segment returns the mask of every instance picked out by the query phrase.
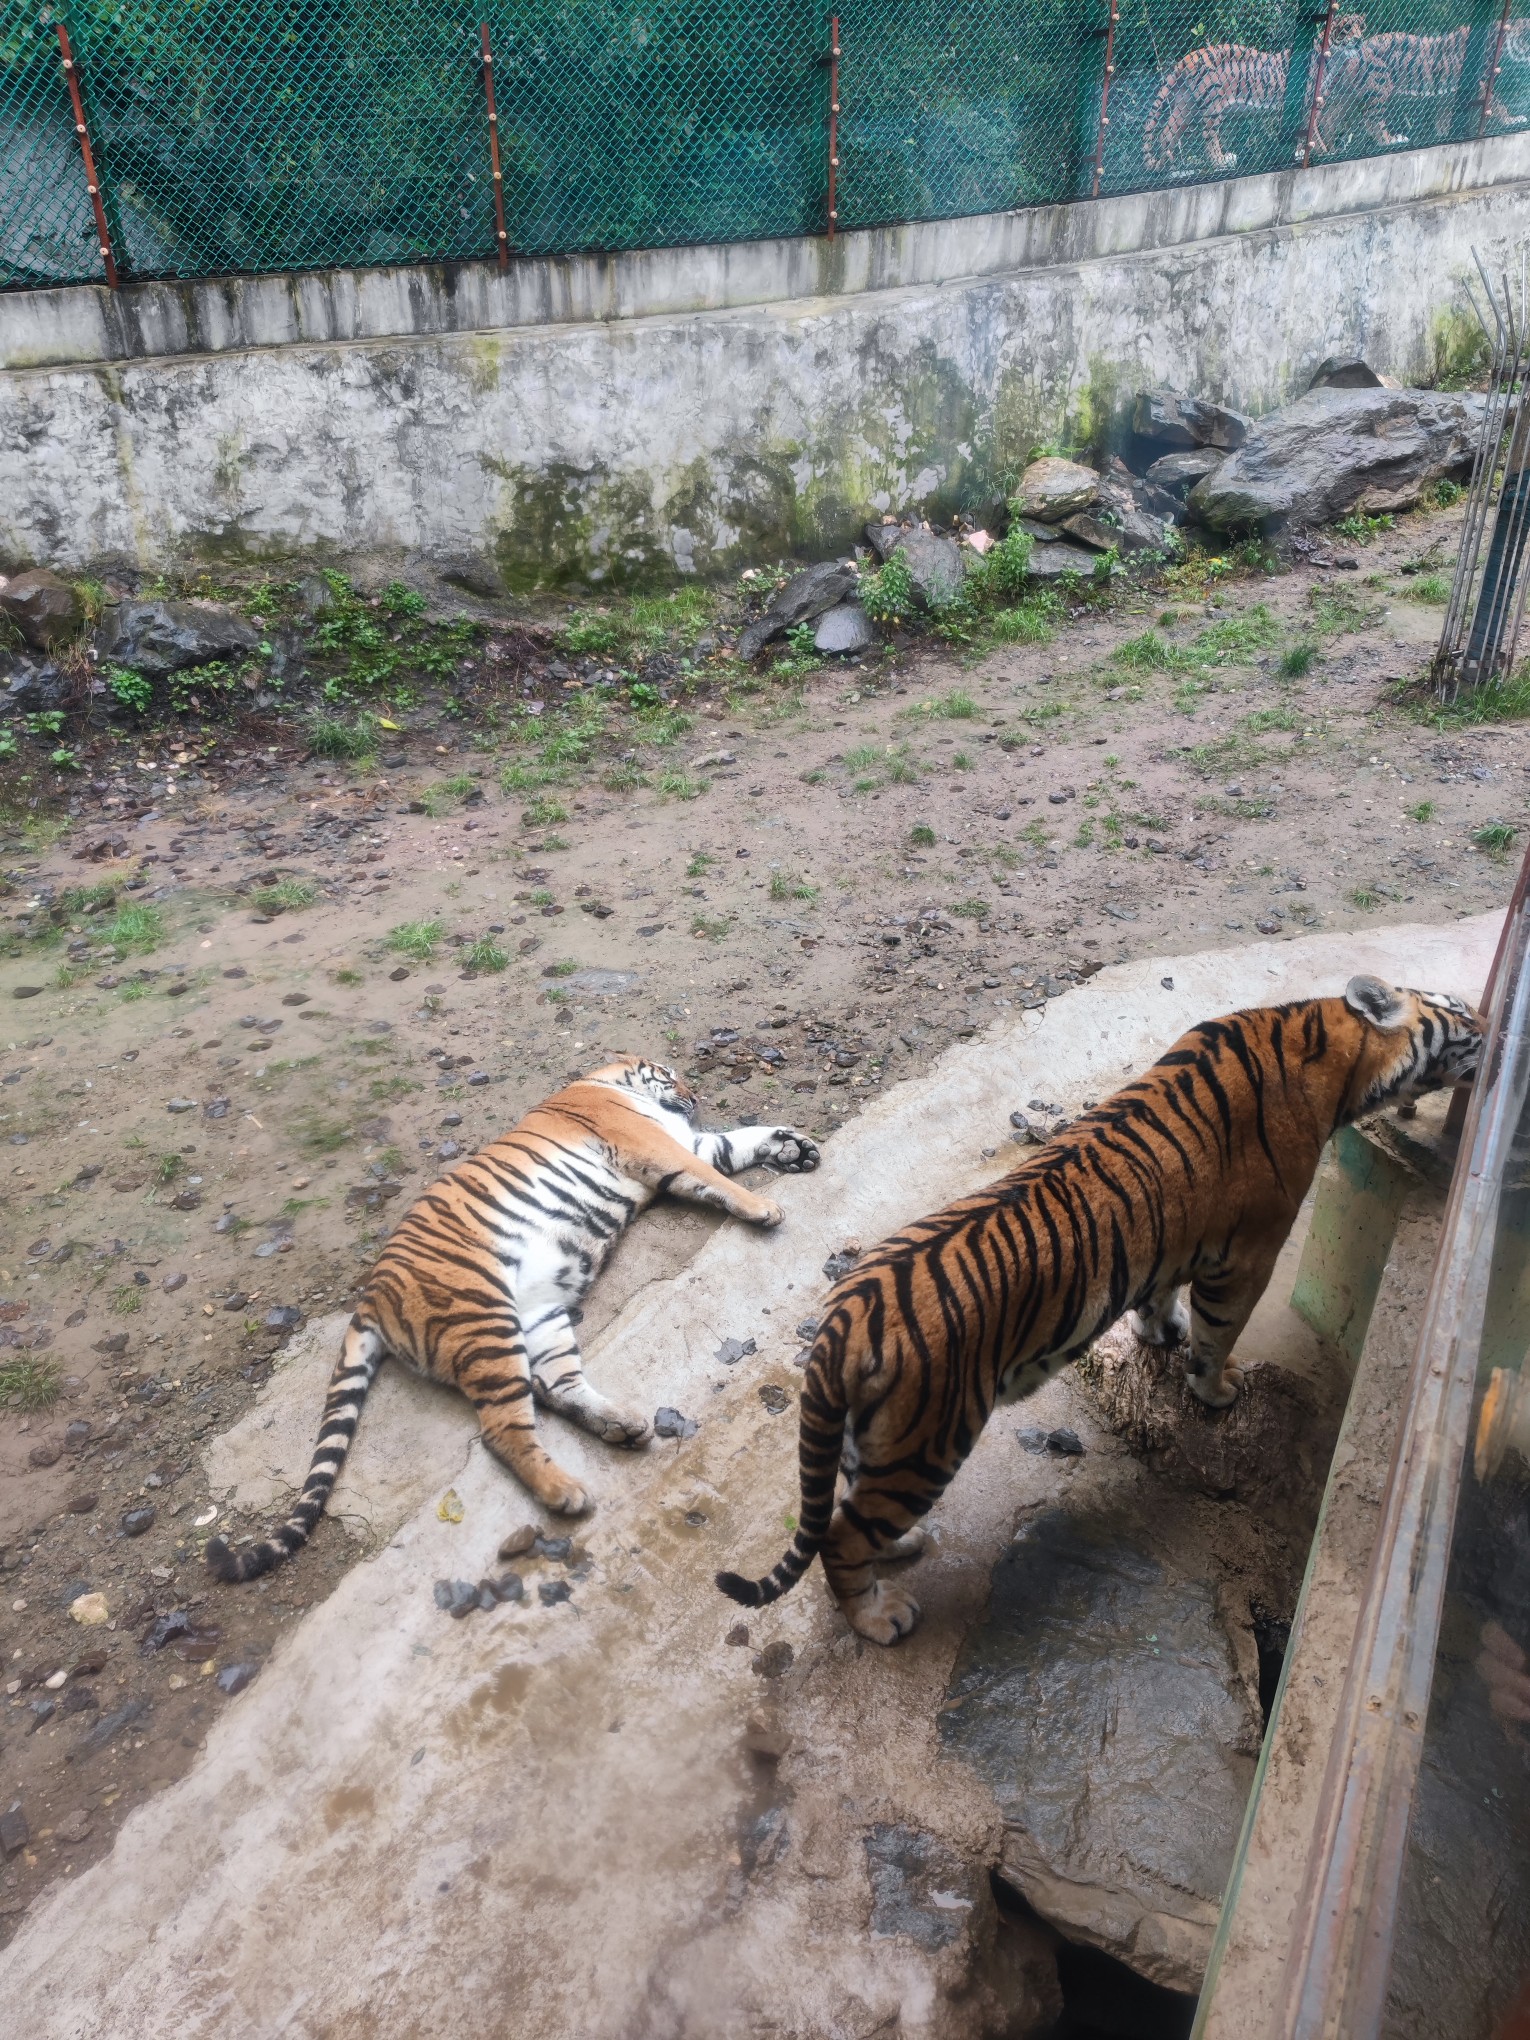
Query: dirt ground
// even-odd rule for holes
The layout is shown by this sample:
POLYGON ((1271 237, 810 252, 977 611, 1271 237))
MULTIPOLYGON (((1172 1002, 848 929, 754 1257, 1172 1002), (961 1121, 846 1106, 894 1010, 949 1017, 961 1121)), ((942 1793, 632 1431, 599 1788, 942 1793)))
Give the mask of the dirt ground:
MULTIPOLYGON (((392 1222, 445 1161, 503 1129, 550 1088, 620 1048, 662 1055, 696 1078, 710 1122, 791 1121, 824 1140, 880 1085, 907 1079, 1008 1007, 1059 998, 1105 962, 1268 935, 1475 913, 1506 898, 1530 755, 1522 726, 1423 720, 1397 692, 1425 668, 1441 610, 1417 598, 1454 546, 1457 513, 1445 511, 1258 573, 1126 590, 1059 621, 1051 641, 977 648, 905 641, 891 656, 739 686, 723 661, 664 730, 663 755, 575 759, 555 797, 499 775, 518 754, 442 693, 421 695, 365 771, 307 755, 300 733, 273 717, 242 755, 196 751, 164 731, 85 756, 60 834, 38 826, 0 850, 14 938, 0 958, 0 1198, 0 1813, 20 1801, 28 1837, 0 1859, 0 1936, 46 1883, 103 1853, 125 1811, 186 1768, 223 1696, 357 1557, 358 1546, 332 1523, 261 1598, 212 1586, 199 1555, 218 1518, 198 1445, 242 1414, 292 1325, 344 1303, 392 1222), (128 903, 158 909, 136 955, 102 945, 91 921, 128 903), (63 1394, 28 1415, 16 1399, 52 1366, 63 1394), (82 1593, 105 1595, 107 1623, 83 1627, 68 1609, 82 1593)), ((994 1100, 995 1150, 1015 1109, 1048 1123, 1044 1077, 1017 1074, 1016 1096, 994 1100)))

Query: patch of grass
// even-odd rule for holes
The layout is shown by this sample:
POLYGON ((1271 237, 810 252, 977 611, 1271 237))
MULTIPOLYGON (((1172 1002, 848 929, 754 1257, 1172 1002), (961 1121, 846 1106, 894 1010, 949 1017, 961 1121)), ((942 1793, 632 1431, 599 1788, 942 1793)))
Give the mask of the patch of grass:
POLYGON ((714 855, 701 850, 693 852, 686 867, 685 875, 690 878, 700 878, 717 860, 714 855))
POLYGON ((1191 748, 1187 755, 1194 768, 1204 776, 1220 776, 1253 767, 1262 761, 1264 753, 1245 733, 1229 733, 1224 736, 1191 748))
POLYGON ((1170 644, 1152 629, 1116 647, 1110 654, 1111 663, 1133 670, 1154 670, 1161 671, 1182 670, 1194 663, 1184 651, 1170 644))
POLYGON ((707 790, 708 782, 695 777, 683 770, 673 769, 660 774, 657 784, 657 790, 661 799, 676 799, 688 801, 698 798, 707 790))
POLYGON ((372 1079, 368 1088, 369 1101, 376 1103, 391 1102, 412 1094, 420 1088, 417 1083, 400 1075, 372 1079))
POLYGON ((167 1153, 161 1157, 154 1171, 156 1181, 162 1185, 170 1183, 183 1173, 185 1166, 184 1158, 178 1153, 167 1153))
POLYGON ((531 803, 522 813, 522 825, 529 829, 540 829, 557 823, 566 822, 569 818, 568 810, 559 801, 545 797, 531 803))
POLYGON ((726 917, 711 917, 698 913, 692 917, 691 932, 693 936, 709 940, 717 940, 726 935, 731 924, 730 919, 726 917))
POLYGON ((1406 810, 1408 817, 1416 823, 1427 824, 1433 820, 1438 810, 1436 801, 1425 799, 1406 810))
POLYGON ((377 746, 376 722, 372 717, 363 715, 349 721, 335 715, 319 712, 310 717, 306 731, 309 750, 312 756, 341 761, 357 761, 374 756, 377 746))
POLYGON ((952 768, 959 771, 966 771, 972 769, 973 762, 970 754, 963 750, 955 752, 951 760, 952 768))
POLYGON ((27 1413, 35 1413, 52 1407, 62 1395, 62 1370, 55 1361, 32 1354, 18 1354, 0 1363, 0 1404, 27 1413))
POLYGON ((463 967, 485 974, 497 974, 507 969, 509 960, 507 953, 490 937, 483 937, 471 944, 462 954, 463 967))
POLYGON ((444 934, 444 923, 436 918, 397 924, 385 938, 385 948, 421 963, 431 962, 444 934))
POLYGON ((1030 821, 1021 832, 1021 838, 1039 850, 1046 850, 1051 840, 1051 834, 1039 817, 1030 821))
POLYGON ((1203 696, 1212 691, 1211 683, 1200 674, 1186 675, 1177 685, 1172 696, 1173 707, 1181 714, 1193 715, 1203 696))
POLYGON ((817 900, 819 888, 795 875, 779 871, 772 874, 769 886, 769 893, 772 900, 781 901, 789 900, 811 902, 817 900))
POLYGON ((1318 647, 1309 640, 1304 639, 1286 650, 1277 665, 1277 673, 1283 679, 1295 679, 1303 677, 1309 673, 1318 655, 1318 647))
POLYGON ((1074 846, 1082 849, 1091 847, 1094 841, 1094 825, 1092 820, 1084 819, 1080 823, 1074 839, 1074 846))
POLYGON ((1243 718, 1243 726, 1251 732, 1258 733, 1273 731, 1294 732, 1302 727, 1302 719, 1286 704, 1253 711, 1243 718))
POLYGON ((1444 574, 1432 573, 1418 576, 1412 580, 1405 591, 1409 599, 1426 604, 1443 606, 1450 600, 1451 582, 1444 574))
POLYGON ((363 973, 348 967, 342 967, 335 970, 330 974, 334 983, 343 986, 352 987, 364 983, 363 973))
POLYGON ((577 961, 572 959, 561 959, 544 966, 542 973, 545 978, 556 979, 573 975, 580 967, 577 961))
POLYGON ((163 917, 157 906, 134 904, 121 907, 105 932, 105 939, 122 955, 150 953, 164 941, 166 933, 163 917))
POLYGON ((978 711, 977 703, 970 695, 959 690, 949 690, 935 705, 935 712, 942 718, 964 720, 974 718, 978 711))
POLYGON ((1354 889, 1349 894, 1349 900, 1356 908, 1365 911, 1372 910, 1381 903, 1381 895, 1371 888, 1362 886, 1354 889))
POLYGON ((114 1289, 110 1299, 110 1307, 116 1315, 133 1315, 141 1310, 142 1305, 140 1288, 132 1284, 127 1284, 114 1289))
POLYGON ((977 920, 986 919, 991 910, 988 903, 976 897, 972 897, 957 903, 950 910, 955 916, 977 920))
POLYGON ((1367 601, 1357 590, 1335 582, 1310 589, 1308 596, 1313 626, 1319 636, 1335 636, 1349 634, 1367 628, 1383 615, 1383 605, 1367 601))
POLYGON ((1495 859, 1502 859, 1513 844, 1517 832, 1511 825, 1501 822, 1493 822, 1480 827, 1472 833, 1470 840, 1475 847, 1495 859))
POLYGON ((909 829, 908 840, 910 846, 917 848, 933 848, 937 840, 935 832, 928 824, 916 823, 909 829))
POLYGON ((1512 675, 1496 683, 1463 692, 1452 702, 1442 702, 1431 692, 1406 681, 1392 691, 1392 697, 1412 716, 1441 730, 1530 719, 1530 661, 1526 661, 1512 675))
POLYGON ((1192 651, 1215 663, 1247 662, 1256 653, 1277 641, 1281 627, 1265 603, 1258 603, 1245 612, 1221 620, 1199 634, 1192 651))
POLYGON ((295 1124, 296 1139, 305 1152, 316 1155, 325 1155, 337 1152, 351 1138, 351 1125, 342 1118, 325 1116, 319 1109, 311 1109, 299 1116, 295 1124))
POLYGON ((648 776, 635 762, 624 760, 611 765, 602 776, 602 785, 608 790, 614 792, 632 791, 648 784, 648 776))
POLYGON ((1053 639, 1058 618, 1063 614, 1063 603, 1052 591, 1043 591, 1024 602, 987 612, 982 619, 979 635, 983 642, 995 645, 1018 644, 1047 644, 1053 639))
POLYGON ((252 896, 253 903, 263 912, 269 914, 303 910, 315 904, 320 895, 319 886, 311 880, 288 877, 258 888, 252 896))
POLYGON ((1395 529, 1396 519, 1391 514, 1371 515, 1353 513, 1335 522, 1333 529, 1338 536, 1368 547, 1378 535, 1395 529))

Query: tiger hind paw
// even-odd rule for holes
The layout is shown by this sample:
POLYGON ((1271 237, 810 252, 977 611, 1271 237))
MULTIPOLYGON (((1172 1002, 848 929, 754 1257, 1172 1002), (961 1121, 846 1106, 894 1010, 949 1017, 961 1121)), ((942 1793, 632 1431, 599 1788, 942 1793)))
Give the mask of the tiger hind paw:
POLYGON ((1168 1310, 1160 1314, 1149 1309, 1135 1310, 1128 1313, 1128 1324, 1133 1334, 1144 1343, 1162 1347, 1170 1347, 1180 1344, 1188 1337, 1190 1329, 1190 1313, 1183 1299, 1177 1297, 1168 1310))
POLYGON ((770 1141, 761 1153, 760 1159, 778 1171, 789 1173, 806 1173, 818 1169, 821 1158, 817 1144, 792 1128, 784 1127, 775 1129, 770 1141))
POLYGON ((1245 1380, 1244 1371, 1237 1366, 1228 1364, 1217 1377, 1203 1376, 1188 1369, 1186 1375, 1187 1383, 1194 1395, 1208 1407, 1218 1409, 1229 1407, 1236 1400, 1245 1380))
POLYGON ((842 1611, 851 1625, 858 1633, 883 1646, 891 1646, 910 1633, 919 1619, 920 1606, 910 1595, 878 1581, 868 1592, 842 1605, 842 1611))

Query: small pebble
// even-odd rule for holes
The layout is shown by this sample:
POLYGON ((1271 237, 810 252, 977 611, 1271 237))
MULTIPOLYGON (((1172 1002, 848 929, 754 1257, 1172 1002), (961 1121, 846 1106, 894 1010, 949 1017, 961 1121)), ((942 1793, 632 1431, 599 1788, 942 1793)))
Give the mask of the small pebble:
POLYGON ((752 1668, 761 1678, 772 1679, 780 1677, 789 1669, 794 1660, 794 1648, 789 1642, 778 1641, 769 1645, 752 1659, 752 1668))
POLYGON ((757 1391, 759 1399, 769 1413, 780 1414, 789 1408, 791 1401, 790 1393, 785 1389, 774 1384, 763 1384, 757 1391))
POLYGON ((653 1427, 656 1436, 661 1438, 686 1439, 695 1435, 698 1429, 697 1421, 687 1417, 674 1408, 663 1406, 656 1410, 653 1427))
POLYGON ((38 1469, 45 1469, 54 1465, 61 1458, 63 1449, 60 1444, 52 1440, 44 1440, 30 1449, 28 1456, 29 1464, 38 1469))
POLYGON ((439 1122, 443 1127, 452 1128, 459 1126, 463 1123, 463 1117, 460 1113, 454 1111, 444 1114, 439 1122))
POLYGON ((79 1451, 91 1436, 92 1426, 89 1420, 77 1419, 66 1424, 64 1435, 64 1448, 69 1451, 79 1451))
POLYGON ((533 1555, 561 1562, 567 1561, 572 1550, 572 1538, 568 1536, 550 1538, 538 1533, 532 1546, 533 1555))
POLYGON ((121 1528, 124 1535, 130 1538, 136 1538, 146 1533, 152 1526, 156 1518, 156 1510, 150 1506, 144 1506, 126 1511, 121 1519, 121 1528))
POLYGON ((77 1596, 69 1603, 68 1612, 72 1620, 84 1626, 102 1626, 110 1619, 108 1605, 104 1594, 97 1592, 86 1592, 77 1596))
POLYGON ((82 1810, 76 1810, 65 1816, 55 1824, 53 1832, 56 1839, 68 1845, 80 1844, 90 1836, 92 1826, 89 1814, 82 1810))
POLYGON ((99 1702, 93 1690, 87 1685, 71 1686, 62 1703, 62 1711, 65 1715, 74 1714, 98 1708, 99 1702))
POLYGON ((1075 1431, 1067 1427, 1057 1427, 1047 1433, 1045 1441, 1047 1449, 1055 1454, 1066 1456, 1082 1456, 1085 1451, 1085 1446, 1075 1431))
POLYGON ((559 1580, 551 1582, 544 1582, 538 1586, 538 1596, 543 1606, 550 1606, 571 1600, 573 1590, 567 1581, 559 1580))
POLYGON ((725 1643, 730 1646, 739 1646, 748 1647, 750 1640, 750 1632, 747 1623, 741 1621, 735 1623, 728 1632, 725 1638, 725 1643))
POLYGON ((303 1313, 297 1306, 274 1306, 266 1312, 263 1320, 264 1328, 282 1330, 294 1328, 302 1322, 303 1313))
POLYGON ((235 1311, 243 1309, 249 1300, 244 1292, 236 1291, 225 1298, 223 1308, 227 1311, 235 1311))
POLYGON ((1025 1451, 1038 1454, 1046 1450, 1048 1433, 1043 1429, 1031 1426, 1017 1428, 1015 1435, 1018 1442, 1025 1451))
POLYGON ((757 1350, 756 1342, 752 1339, 743 1341, 732 1338, 725 1338, 716 1351, 714 1358, 719 1362, 726 1365, 735 1365, 740 1359, 754 1354, 757 1350))
POLYGON ((30 1829, 21 1803, 18 1799, 0 1815, 0 1848, 7 1857, 15 1854, 25 1847, 30 1838, 30 1829))
POLYGON ((537 1541, 539 1534, 537 1526, 527 1523, 508 1535, 501 1543, 498 1549, 498 1555, 501 1560, 517 1557, 532 1550, 537 1541))
POLYGON ((99 1498, 95 1492, 86 1492, 71 1497, 66 1505, 68 1512, 78 1515, 83 1515, 93 1512, 97 1505, 99 1498))
POLYGON ((215 1683, 219 1690, 227 1696, 231 1697, 245 1690, 257 1675, 260 1666, 250 1663, 227 1665, 215 1674, 215 1683))
POLYGON ((525 1587, 521 1576, 513 1571, 507 1571, 494 1580, 483 1582, 491 1588, 498 1601, 502 1603, 511 1603, 523 1601, 525 1597, 525 1587))

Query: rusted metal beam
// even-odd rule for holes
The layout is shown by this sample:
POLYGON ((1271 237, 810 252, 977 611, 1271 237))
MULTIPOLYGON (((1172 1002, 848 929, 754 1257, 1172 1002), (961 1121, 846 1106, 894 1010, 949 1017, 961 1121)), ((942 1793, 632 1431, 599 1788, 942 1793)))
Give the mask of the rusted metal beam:
POLYGON ((1300 157, 1303 167, 1310 163, 1313 146, 1318 133, 1318 123, 1323 104, 1323 90, 1328 59, 1330 53, 1338 0, 1328 0, 1312 84, 1307 122, 1300 157))
POLYGON ((1106 37, 1099 117, 1091 187, 1091 199, 1099 196, 1109 121, 1109 105, 1114 75, 1114 43, 1120 17, 1119 0, 1110 0, 1106 37))
POLYGON ((1501 68, 1503 48, 1514 0, 1504 0, 1494 39, 1481 93, 1477 138, 1482 139, 1492 105, 1501 68))
POLYGON ((109 287, 115 290, 120 287, 118 267, 112 246, 108 222, 89 136, 77 67, 66 26, 60 21, 56 27, 66 81, 72 104, 76 134, 79 142, 96 225, 100 253, 109 287))
POLYGON ((480 24, 481 53, 488 119, 492 178, 495 210, 498 264, 502 271, 508 267, 508 240, 505 216, 502 172, 493 73, 493 61, 488 24, 480 24))
POLYGON ((831 40, 829 58, 829 103, 827 137, 827 238, 834 239, 837 229, 837 174, 839 166, 838 140, 839 102, 839 61, 841 53, 838 15, 831 17, 831 40))

